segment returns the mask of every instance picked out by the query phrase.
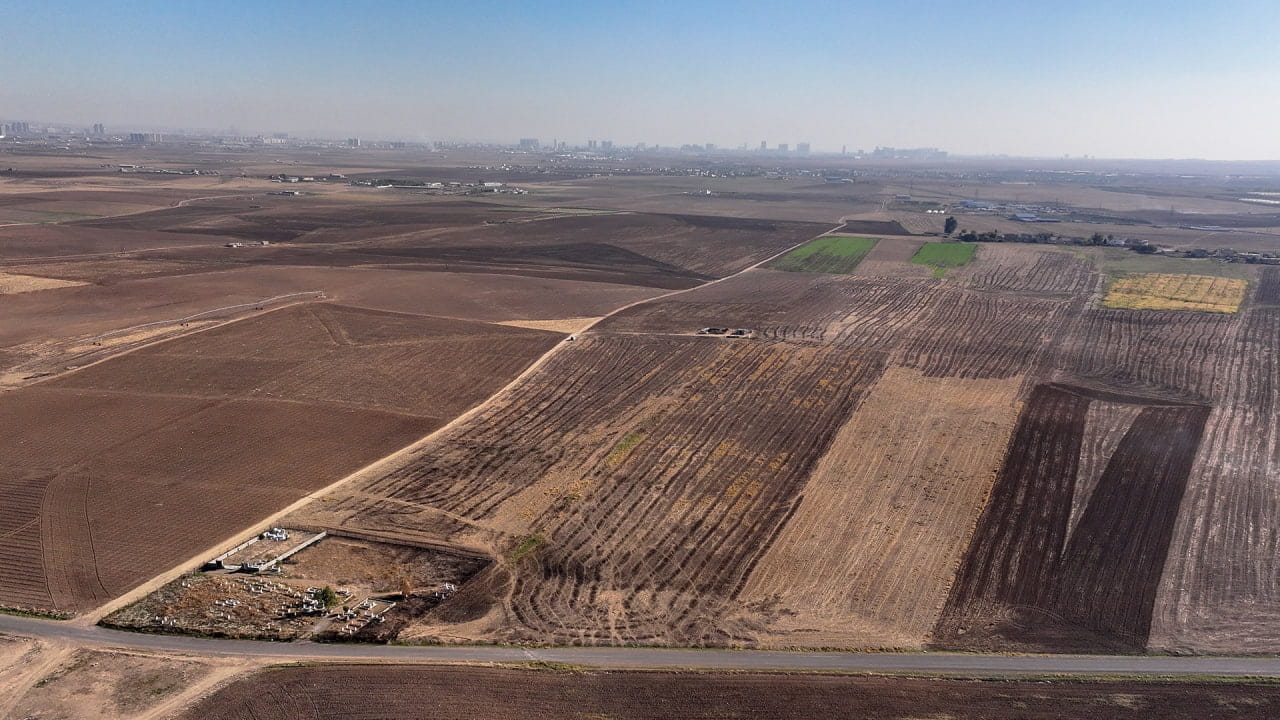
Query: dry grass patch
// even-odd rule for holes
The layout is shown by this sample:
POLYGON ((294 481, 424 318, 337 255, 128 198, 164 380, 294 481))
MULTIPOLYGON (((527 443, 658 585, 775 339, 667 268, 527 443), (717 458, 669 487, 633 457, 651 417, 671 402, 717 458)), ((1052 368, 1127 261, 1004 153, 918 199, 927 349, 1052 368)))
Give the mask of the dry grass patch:
POLYGON ((26 275, 0 272, 0 295, 7 295, 56 288, 82 285, 86 283, 26 275))
POLYGON ((844 424, 811 475, 798 508, 754 569, 740 596, 745 602, 776 603, 787 612, 758 639, 765 645, 821 647, 921 647, 944 602, 958 564, 989 493, 1017 413, 1018 377, 1003 379, 930 378, 907 368, 891 368, 880 378, 856 413, 844 424))
POLYGON ((1105 308, 1137 310, 1191 310, 1222 313, 1236 313, 1244 299, 1247 284, 1245 280, 1216 277, 1204 275, 1154 273, 1122 277, 1113 280, 1102 303, 1105 308))
POLYGON ((595 317, 574 317, 559 319, 533 320, 514 320, 500 321, 495 324, 524 328, 566 333, 575 333, 583 331, 600 320, 601 316, 595 317))

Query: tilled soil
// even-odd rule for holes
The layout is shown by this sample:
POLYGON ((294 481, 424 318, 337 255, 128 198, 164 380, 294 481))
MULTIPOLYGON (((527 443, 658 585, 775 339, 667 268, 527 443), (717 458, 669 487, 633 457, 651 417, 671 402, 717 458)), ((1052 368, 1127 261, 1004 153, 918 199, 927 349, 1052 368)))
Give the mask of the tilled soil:
POLYGON ((785 718, 823 720, 834 718, 947 718, 957 720, 1092 720, 1096 718, 1251 719, 1273 718, 1280 710, 1280 685, 1266 684, 1027 681, 989 681, 742 673, 731 675, 658 672, 560 672, 540 670, 414 666, 325 666, 275 669, 233 683, 191 708, 183 717, 192 720, 336 720, 340 718, 388 718, 559 720, 563 718, 664 719, 785 718))

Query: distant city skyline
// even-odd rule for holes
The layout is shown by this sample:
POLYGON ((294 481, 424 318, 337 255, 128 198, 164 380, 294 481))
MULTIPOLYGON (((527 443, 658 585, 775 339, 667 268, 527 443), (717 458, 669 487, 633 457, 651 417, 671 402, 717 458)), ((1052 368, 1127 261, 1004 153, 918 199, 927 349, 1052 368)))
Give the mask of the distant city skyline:
POLYGON ((367 7, 334 2, 178 3, 144 0, 123 5, 57 0, 10 7, 0 31, 0 58, 7 76, 0 88, 0 119, 73 123, 110 128, 197 128, 424 141, 611 140, 619 146, 708 144, 727 149, 808 145, 812 152, 839 152, 842 147, 938 147, 960 155, 1074 156, 1246 160, 1280 159, 1280 139, 1272 128, 1280 107, 1272 73, 1280 64, 1280 3, 1256 0, 1209 4, 1184 0, 1105 3, 1092 0, 1048 7, 1001 1, 962 0, 947 3, 813 2, 590 3, 586 2, 431 4, 393 0, 367 7))

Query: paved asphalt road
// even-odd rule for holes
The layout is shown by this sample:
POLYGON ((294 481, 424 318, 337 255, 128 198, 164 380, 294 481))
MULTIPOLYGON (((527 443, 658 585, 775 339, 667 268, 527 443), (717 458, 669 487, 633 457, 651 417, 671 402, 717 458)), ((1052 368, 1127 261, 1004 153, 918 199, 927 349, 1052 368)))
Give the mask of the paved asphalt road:
POLYGON ((657 648, 569 648, 525 649, 489 646, 386 646, 347 644, 279 643, 239 640, 225 640, 131 633, 44 619, 0 615, 0 632, 62 640, 89 647, 119 647, 215 656, 254 656, 284 661, 314 659, 362 661, 379 660, 434 662, 493 662, 514 663, 540 661, 606 668, 684 668, 704 670, 754 670, 895 672, 976 676, 1016 674, 1084 674, 1168 676, 1185 675, 1280 677, 1280 657, 1201 657, 1053 655, 988 655, 941 653, 854 653, 663 649, 657 648))

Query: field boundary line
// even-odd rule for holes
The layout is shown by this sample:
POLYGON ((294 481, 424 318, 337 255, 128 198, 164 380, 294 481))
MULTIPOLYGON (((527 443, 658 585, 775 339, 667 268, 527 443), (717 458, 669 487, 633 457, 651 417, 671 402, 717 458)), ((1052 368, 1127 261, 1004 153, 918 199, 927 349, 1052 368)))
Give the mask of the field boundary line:
POLYGON ((117 329, 83 339, 87 342, 109 337, 116 334, 158 325, 186 322, 203 316, 228 310, 232 310, 271 303, 278 300, 305 295, 324 295, 324 290, 315 290, 291 293, 269 297, 257 301, 225 306, 203 311, 182 317, 154 321, 117 329))
MULTIPOLYGON (((433 431, 395 452, 378 459, 324 487, 307 494, 280 510, 256 521, 248 527, 115 598, 67 622, 78 625, 94 625, 105 616, 138 600, 180 576, 206 559, 217 555, 223 548, 238 544, 258 533, 260 528, 266 527, 312 502, 352 482, 386 472, 392 469, 420 448, 485 411, 491 404, 541 369, 561 350, 572 345, 562 340, 535 360, 508 383, 479 403, 433 431)), ((623 305, 602 316, 578 334, 587 332, 614 315, 639 305, 664 299, 721 283, 758 268, 822 235, 832 232, 834 228, 796 244, 732 274, 694 287, 677 290, 623 305)))
MULTIPOLYGON (((38 222, 0 223, 0 228, 46 225, 69 225, 75 222, 112 219, 144 214, 172 208, 185 207, 187 203, 203 200, 207 200, 240 197, 247 197, 252 198, 266 190, 260 192, 198 197, 180 200, 165 206, 155 206, 148 209, 110 215, 105 215, 58 222, 38 222)), ((113 191, 100 191, 104 192, 115 192, 113 191)), ((111 202, 109 199, 103 202, 111 202)))
MULTIPOLYGON (((191 336, 294 306, 304 304, 308 301, 288 302, 236 317, 227 318, 222 321, 146 340, 134 345, 125 344, 119 350, 82 364, 66 365, 80 357, 95 354, 92 350, 83 351, 77 356, 70 356, 59 362, 61 370, 36 377, 29 381, 17 382, 7 386, 0 384, 0 393, 40 383, 51 378, 79 371, 140 350, 191 336)), ((71 338, 67 343, 78 343, 89 342, 128 330, 160 324, 180 322, 200 316, 231 309, 253 306, 288 297, 313 294, 320 295, 313 301, 320 302, 325 296, 325 291, 307 291, 272 297, 258 302, 246 303, 205 311, 183 318, 153 322, 117 330, 87 338, 71 338)), ((40 358, 34 358, 10 370, 18 372, 29 372, 33 363, 39 362, 40 358)))

